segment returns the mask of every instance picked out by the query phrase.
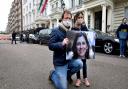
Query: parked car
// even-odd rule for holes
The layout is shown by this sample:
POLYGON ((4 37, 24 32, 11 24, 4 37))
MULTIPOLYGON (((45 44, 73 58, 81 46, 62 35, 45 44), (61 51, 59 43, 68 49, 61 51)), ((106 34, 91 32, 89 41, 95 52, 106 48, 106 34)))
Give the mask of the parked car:
POLYGON ((29 34, 29 43, 38 43, 38 34, 29 34))
MULTIPOLYGON (((20 37, 18 36, 16 36, 16 41, 19 41, 20 39, 20 37)), ((12 36, 10 35, 8 39, 8 40, 12 40, 12 36)))
POLYGON ((111 54, 117 51, 118 50, 119 52, 119 39, 115 36, 108 33, 104 33, 98 30, 90 29, 88 30, 92 30, 95 31, 96 35, 96 49, 99 49, 100 48, 103 52, 107 54, 111 54))
POLYGON ((50 38, 50 34, 52 30, 50 29, 43 29, 39 31, 39 38, 38 36, 39 44, 43 45, 41 44, 48 44, 48 42, 50 38))

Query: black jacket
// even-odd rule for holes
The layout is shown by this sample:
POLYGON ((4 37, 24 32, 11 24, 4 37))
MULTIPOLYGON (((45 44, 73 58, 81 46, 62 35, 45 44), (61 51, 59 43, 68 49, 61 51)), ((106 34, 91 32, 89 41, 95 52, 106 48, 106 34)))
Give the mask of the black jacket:
POLYGON ((128 32, 128 24, 121 24, 118 28, 116 32, 117 37, 119 38, 119 31, 123 31, 122 32, 125 30, 127 31, 124 32, 128 32))
POLYGON ((87 27, 85 26, 87 25, 81 25, 81 29, 74 27, 71 28, 71 30, 78 31, 88 31, 87 27))
POLYGON ((67 63, 66 58, 66 46, 64 46, 62 45, 62 41, 63 41, 65 37, 66 39, 66 31, 61 28, 62 27, 58 27, 53 29, 52 30, 52 31, 50 35, 49 45, 48 45, 50 50, 54 51, 53 56, 53 64, 56 66, 62 66, 66 64, 67 63))
POLYGON ((16 39, 16 32, 13 32, 12 35, 12 39, 16 39))

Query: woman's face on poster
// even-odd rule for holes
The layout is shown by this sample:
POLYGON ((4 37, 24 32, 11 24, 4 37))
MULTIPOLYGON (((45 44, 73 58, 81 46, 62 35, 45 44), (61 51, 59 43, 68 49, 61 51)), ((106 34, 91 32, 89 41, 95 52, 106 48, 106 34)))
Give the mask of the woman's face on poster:
POLYGON ((79 36, 76 44, 77 52, 80 57, 84 57, 87 49, 88 47, 85 39, 84 36, 81 36, 80 38, 79 36))

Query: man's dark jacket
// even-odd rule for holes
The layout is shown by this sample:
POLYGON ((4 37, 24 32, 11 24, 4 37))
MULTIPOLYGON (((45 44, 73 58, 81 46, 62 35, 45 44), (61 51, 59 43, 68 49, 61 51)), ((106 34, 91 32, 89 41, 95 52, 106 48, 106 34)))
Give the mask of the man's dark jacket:
MULTIPOLYGON (((118 28, 116 32, 117 37, 119 38, 119 31, 122 31, 122 33, 125 29, 126 31, 124 32, 128 32, 128 24, 121 24, 118 28)), ((127 38, 128 38, 128 37, 127 36, 127 38)))
POLYGON ((62 41, 63 41, 65 37, 66 39, 66 31, 61 28, 62 27, 58 27, 53 29, 52 30, 52 31, 50 35, 49 45, 48 45, 50 50, 54 51, 53 56, 53 64, 56 66, 62 66, 66 64, 67 63, 66 58, 66 46, 64 46, 62 45, 62 41))
POLYGON ((16 32, 13 32, 12 35, 12 39, 16 39, 16 32))

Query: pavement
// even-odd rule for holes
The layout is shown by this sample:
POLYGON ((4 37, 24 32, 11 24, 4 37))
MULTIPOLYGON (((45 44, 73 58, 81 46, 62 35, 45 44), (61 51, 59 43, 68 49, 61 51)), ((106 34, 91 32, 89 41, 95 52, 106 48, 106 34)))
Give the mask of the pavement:
MULTIPOLYGON (((31 44, 23 43, 13 44, 12 45, 10 41, 0 41, 0 89, 55 89, 52 83, 49 81, 48 80, 49 71, 53 68, 52 61, 52 52, 50 51, 49 50, 47 46, 40 45, 36 44, 31 44)), ((81 86, 77 88, 74 85, 74 83, 70 85, 69 84, 69 89, 128 89, 128 58, 119 58, 118 55, 108 55, 101 53, 96 53, 96 59, 91 59, 87 60, 88 70, 88 78, 91 84, 91 87, 87 87, 83 84, 81 84, 81 86)), ((75 83, 76 77, 74 74, 72 77, 75 83)))

